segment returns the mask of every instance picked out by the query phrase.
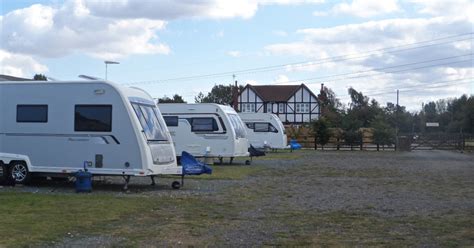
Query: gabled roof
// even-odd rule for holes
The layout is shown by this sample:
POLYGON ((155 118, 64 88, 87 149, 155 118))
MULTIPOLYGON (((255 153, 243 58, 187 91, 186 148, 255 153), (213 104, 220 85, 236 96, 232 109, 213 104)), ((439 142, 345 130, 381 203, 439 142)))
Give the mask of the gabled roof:
POLYGON ((298 85, 252 85, 248 84, 245 88, 249 88, 253 90, 264 102, 285 102, 289 100, 300 88, 306 88, 314 96, 310 89, 305 86, 304 84, 298 85))
POLYGON ((32 79, 29 79, 17 77, 1 74, 0 75, 0 81, 32 81, 32 79))

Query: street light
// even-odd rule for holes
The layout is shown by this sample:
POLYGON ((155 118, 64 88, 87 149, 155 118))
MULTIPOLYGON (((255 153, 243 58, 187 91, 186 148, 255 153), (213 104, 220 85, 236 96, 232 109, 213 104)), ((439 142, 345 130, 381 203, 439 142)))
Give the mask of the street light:
POLYGON ((104 61, 105 65, 105 80, 107 80, 107 73, 108 65, 111 64, 120 64, 119 62, 113 61, 104 61))

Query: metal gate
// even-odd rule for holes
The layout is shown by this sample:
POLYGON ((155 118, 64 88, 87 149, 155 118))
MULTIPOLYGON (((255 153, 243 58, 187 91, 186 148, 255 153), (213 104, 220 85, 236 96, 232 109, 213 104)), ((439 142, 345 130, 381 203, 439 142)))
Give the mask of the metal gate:
POLYGON ((411 135, 411 140, 410 149, 413 150, 464 150, 466 147, 466 136, 461 134, 437 133, 425 133, 423 134, 419 134, 411 135))

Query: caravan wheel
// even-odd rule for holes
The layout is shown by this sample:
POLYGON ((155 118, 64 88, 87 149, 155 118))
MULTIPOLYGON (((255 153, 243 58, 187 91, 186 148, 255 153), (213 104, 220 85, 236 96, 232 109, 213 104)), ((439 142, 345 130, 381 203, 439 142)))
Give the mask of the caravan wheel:
POLYGON ((177 181, 173 181, 171 185, 173 189, 180 189, 181 185, 181 183, 177 181))
POLYGON ((24 184, 28 183, 31 177, 30 173, 29 173, 27 165, 22 161, 15 161, 10 163, 10 169, 11 175, 14 179, 15 177, 15 182, 20 184, 24 184))

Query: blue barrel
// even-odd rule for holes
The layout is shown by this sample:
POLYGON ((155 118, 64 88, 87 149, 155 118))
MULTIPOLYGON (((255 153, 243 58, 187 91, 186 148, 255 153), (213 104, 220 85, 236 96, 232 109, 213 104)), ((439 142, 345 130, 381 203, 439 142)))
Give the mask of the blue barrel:
POLYGON ((86 171, 85 171, 80 170, 75 173, 75 177, 76 179, 75 184, 76 192, 91 192, 92 190, 92 174, 86 171))

